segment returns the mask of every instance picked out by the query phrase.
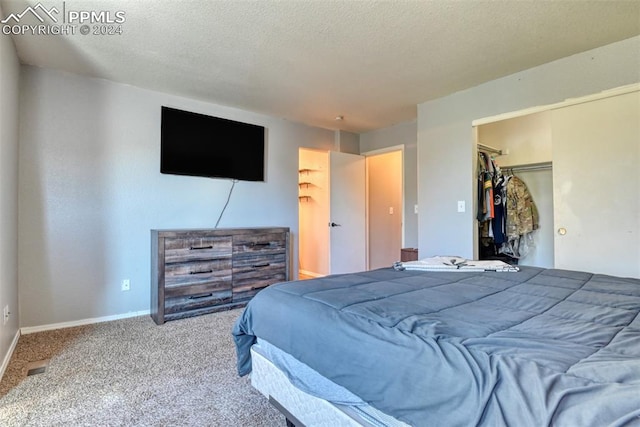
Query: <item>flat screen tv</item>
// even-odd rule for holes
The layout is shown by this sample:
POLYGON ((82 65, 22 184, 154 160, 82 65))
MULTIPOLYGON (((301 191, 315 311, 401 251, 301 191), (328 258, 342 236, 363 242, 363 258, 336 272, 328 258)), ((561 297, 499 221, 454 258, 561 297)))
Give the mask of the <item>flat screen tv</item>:
POLYGON ((265 147, 265 127, 181 110, 163 106, 161 118, 161 173, 170 174, 232 179, 248 181, 264 181, 265 147))

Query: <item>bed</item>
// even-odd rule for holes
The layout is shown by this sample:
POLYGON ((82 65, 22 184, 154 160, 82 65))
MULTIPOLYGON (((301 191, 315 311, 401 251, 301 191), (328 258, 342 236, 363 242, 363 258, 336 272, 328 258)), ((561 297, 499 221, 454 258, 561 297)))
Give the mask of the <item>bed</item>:
POLYGON ((259 388, 297 425, 526 426, 609 426, 640 425, 640 280, 563 270, 522 267, 516 272, 438 271, 401 271, 391 268, 273 285, 254 296, 233 327, 240 376, 253 372, 259 388), (285 404, 272 395, 288 387, 311 399, 311 403, 298 404, 301 397, 290 398, 285 404), (346 414, 342 422, 332 418, 332 412, 346 414))

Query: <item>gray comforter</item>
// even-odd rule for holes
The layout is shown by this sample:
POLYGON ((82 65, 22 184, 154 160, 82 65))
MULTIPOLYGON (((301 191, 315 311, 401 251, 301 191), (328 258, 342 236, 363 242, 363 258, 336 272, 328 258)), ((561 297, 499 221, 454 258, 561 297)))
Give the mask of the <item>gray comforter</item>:
POLYGON ((568 271, 523 267, 516 273, 417 272, 388 269, 274 285, 260 292, 248 305, 232 330, 237 349, 239 375, 247 375, 251 371, 250 348, 258 336, 281 348, 334 382, 346 388, 374 407, 414 426, 603 426, 640 425, 640 280, 568 271))

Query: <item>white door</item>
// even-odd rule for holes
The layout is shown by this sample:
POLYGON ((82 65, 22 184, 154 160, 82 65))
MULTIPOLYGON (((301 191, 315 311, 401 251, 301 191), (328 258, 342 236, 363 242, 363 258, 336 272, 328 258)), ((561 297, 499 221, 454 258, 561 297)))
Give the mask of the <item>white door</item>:
POLYGON ((330 256, 330 273, 335 274, 355 272, 366 270, 365 181, 365 158, 359 155, 337 152, 330 152, 330 209, 329 226, 330 242, 329 246, 330 256))
POLYGON ((556 268, 577 270, 631 277, 640 277, 640 141, 640 91, 561 108, 552 112, 553 152, 554 219, 555 231, 554 247, 556 268))

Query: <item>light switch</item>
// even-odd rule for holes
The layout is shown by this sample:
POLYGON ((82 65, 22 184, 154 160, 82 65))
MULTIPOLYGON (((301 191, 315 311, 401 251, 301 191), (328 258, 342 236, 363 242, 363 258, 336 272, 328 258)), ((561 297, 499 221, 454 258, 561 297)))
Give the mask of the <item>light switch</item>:
POLYGON ((391 216, 394 212, 394 208, 393 207, 389 207, 389 213, 391 216))
POLYGON ((458 203, 457 211, 460 212, 465 212, 466 208, 465 207, 465 201, 460 201, 456 202, 458 203))

